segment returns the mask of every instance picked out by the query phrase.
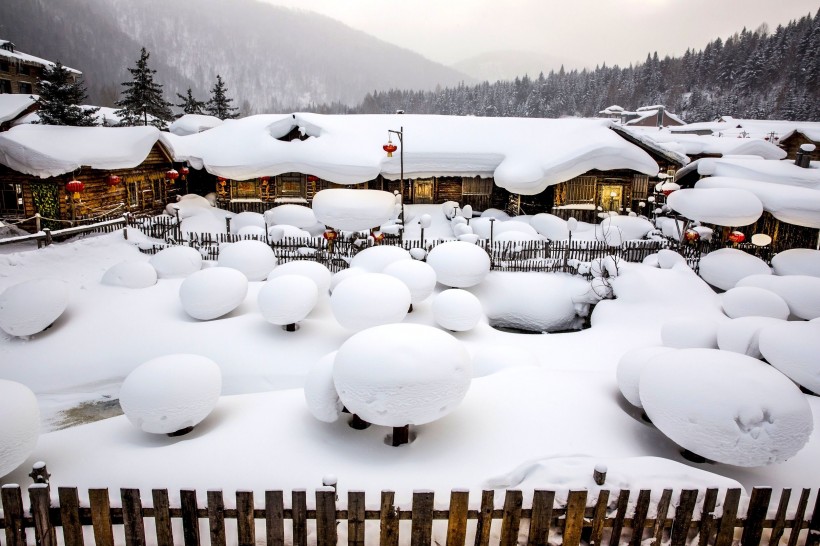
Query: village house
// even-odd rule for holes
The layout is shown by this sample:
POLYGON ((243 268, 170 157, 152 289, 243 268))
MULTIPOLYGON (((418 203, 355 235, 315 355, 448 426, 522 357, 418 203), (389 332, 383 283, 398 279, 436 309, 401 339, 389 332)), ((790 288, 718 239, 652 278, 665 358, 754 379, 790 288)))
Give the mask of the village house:
MULTIPOLYGON (((15 44, 6 40, 0 40, 0 94, 38 94, 38 81, 42 78, 44 69, 56 63, 17 50, 15 44)), ((81 72, 69 67, 64 67, 74 81, 81 76, 81 72)))
POLYGON ((640 127, 658 127, 681 126, 686 123, 676 115, 667 111, 664 105, 656 105, 640 107, 635 111, 628 111, 618 105, 612 105, 603 110, 598 113, 600 117, 611 119, 619 121, 622 125, 640 127))

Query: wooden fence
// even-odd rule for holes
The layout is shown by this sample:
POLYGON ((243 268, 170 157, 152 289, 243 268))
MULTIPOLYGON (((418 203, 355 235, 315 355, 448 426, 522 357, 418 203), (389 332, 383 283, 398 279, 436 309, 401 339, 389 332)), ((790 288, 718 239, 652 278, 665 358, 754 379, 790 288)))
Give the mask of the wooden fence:
POLYGON ((812 490, 802 489, 795 509, 789 510, 792 490, 782 489, 774 518, 768 517, 772 488, 754 488, 743 516, 740 489, 729 489, 720 503, 718 489, 683 490, 673 499, 672 489, 664 490, 655 503, 649 490, 642 490, 631 503, 630 491, 600 491, 595 501, 587 491, 570 491, 565 502, 557 503, 555 491, 534 490, 529 506, 524 507, 522 490, 506 490, 502 509, 496 508, 493 490, 482 491, 479 509, 470 509, 470 493, 465 490, 452 490, 446 510, 435 509, 433 491, 415 491, 409 508, 396 506, 394 491, 382 491, 379 504, 368 508, 363 491, 350 491, 341 509, 332 486, 315 490, 315 507, 309 510, 306 490, 292 490, 289 508, 285 505, 283 491, 266 491, 261 509, 251 491, 236 491, 235 508, 226 508, 222 491, 207 491, 207 506, 199 506, 196 490, 180 490, 180 507, 171 507, 167 489, 152 490, 151 507, 144 507, 138 488, 120 490, 121 508, 112 507, 108 489, 89 489, 89 506, 81 505, 77 488, 59 487, 59 506, 52 506, 48 484, 33 484, 28 490, 30 509, 26 511, 20 486, 12 485, 2 487, 3 518, 0 525, 5 531, 6 546, 27 546, 27 529, 33 528, 37 546, 58 546, 56 527, 61 527, 64 546, 84 546, 87 540, 98 546, 203 545, 202 529, 208 529, 210 546, 240 545, 293 546, 333 546, 344 542, 351 546, 370 544, 428 546, 434 544, 487 546, 491 543, 506 546, 580 545, 679 546, 730 546, 739 539, 741 546, 767 545, 816 546, 820 543, 820 501, 815 501, 812 514, 806 514, 812 490), (156 536, 146 535, 146 519, 152 521, 156 536))

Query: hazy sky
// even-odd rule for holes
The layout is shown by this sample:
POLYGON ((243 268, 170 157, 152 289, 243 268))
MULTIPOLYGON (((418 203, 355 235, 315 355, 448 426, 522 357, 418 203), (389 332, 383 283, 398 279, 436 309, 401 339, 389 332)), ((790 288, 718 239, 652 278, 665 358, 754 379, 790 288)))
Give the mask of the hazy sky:
POLYGON ((684 53, 687 47, 701 48, 709 41, 719 36, 724 38, 746 26, 753 30, 766 21, 773 31, 777 25, 810 13, 815 14, 820 3, 816 0, 424 0, 264 0, 270 3, 319 12, 384 40, 415 51, 435 61, 451 64, 485 52, 501 50, 531 51, 565 59, 569 66, 576 60, 589 66, 604 62, 623 65, 644 59, 648 51, 658 51, 659 55, 684 53))

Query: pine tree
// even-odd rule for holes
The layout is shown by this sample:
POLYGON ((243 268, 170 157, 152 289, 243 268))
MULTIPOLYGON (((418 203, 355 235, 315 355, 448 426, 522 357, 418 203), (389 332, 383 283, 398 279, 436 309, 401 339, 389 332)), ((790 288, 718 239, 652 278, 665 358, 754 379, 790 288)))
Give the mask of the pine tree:
POLYGON ((207 110, 209 114, 222 119, 234 119, 239 117, 238 109, 229 105, 234 100, 227 97, 227 89, 220 75, 217 75, 217 80, 211 91, 211 98, 207 104, 207 110))
POLYGON ((203 101, 198 101, 192 94, 192 90, 189 86, 186 95, 176 94, 182 102, 176 105, 177 107, 182 108, 184 114, 204 114, 204 110, 207 104, 203 101))
POLYGON ((171 104, 164 99, 162 93, 162 85, 154 82, 153 76, 157 71, 149 68, 147 62, 149 54, 143 46, 136 68, 128 68, 132 76, 132 81, 122 83, 123 89, 121 99, 116 104, 119 108, 116 113, 121 119, 121 125, 128 126, 151 124, 161 129, 166 128, 166 123, 174 118, 170 109, 171 104))
POLYGON ((38 82, 40 93, 37 103, 40 123, 50 125, 87 126, 97 125, 95 115, 99 108, 84 109, 79 106, 87 97, 85 86, 80 80, 74 80, 67 69, 58 61, 53 65, 44 69, 42 78, 38 82))

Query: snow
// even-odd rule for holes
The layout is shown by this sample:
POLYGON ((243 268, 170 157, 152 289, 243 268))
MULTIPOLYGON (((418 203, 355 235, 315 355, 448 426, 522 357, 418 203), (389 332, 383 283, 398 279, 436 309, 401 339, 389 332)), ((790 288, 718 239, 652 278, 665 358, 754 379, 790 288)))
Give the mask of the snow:
POLYGON ((320 297, 328 295, 331 283, 332 275, 328 268, 322 264, 309 260, 297 260, 277 265, 270 273, 267 278, 269 281, 283 275, 300 275, 311 279, 316 285, 320 297))
POLYGON ((410 259, 394 261, 382 269, 383 273, 396 278, 404 283, 410 292, 412 305, 417 305, 432 295, 436 285, 436 274, 432 267, 426 263, 410 259))
POLYGON ((150 258, 150 263, 156 271, 158 278, 162 279, 173 278, 184 278, 202 268, 202 258, 200 253, 194 248, 185 246, 174 246, 162 250, 150 258))
POLYGON ((235 233, 249 227, 261 228, 264 236, 266 226, 265 222, 265 218, 262 214, 248 211, 244 211, 231 217, 231 232, 235 233))
POLYGON ((332 228, 347 231, 363 231, 378 227, 390 220, 394 214, 395 199, 392 193, 376 190, 355 190, 340 188, 320 190, 314 197, 312 204, 313 211, 318 221, 332 228))
POLYGON ((668 355, 662 365, 645 367, 640 378, 639 390, 643 407, 655 426, 677 444, 699 455, 715 461, 738 466, 752 467, 777 463, 791 458, 807 443, 813 428, 812 411, 805 397, 791 381, 769 365, 745 355, 711 349, 683 349, 668 355))
POLYGON ((460 289, 449 289, 441 292, 434 298, 432 309, 435 322, 441 327, 451 331, 462 332, 472 330, 484 316, 480 300, 470 292, 460 289))
POLYGON ((368 422, 384 426, 422 425, 442 418, 457 408, 470 386, 472 374, 470 356, 461 342, 445 332, 429 326, 413 324, 391 324, 364 330, 345 341, 339 349, 334 362, 333 377, 339 396, 346 408, 368 422))
POLYGON ((739 281, 737 286, 745 286, 762 288, 773 292, 783 298, 789 307, 791 315, 806 320, 810 320, 820 317, 820 278, 802 275, 792 275, 784 277, 769 275, 751 275, 739 281))
POLYGON ((40 415, 37 399, 31 389, 17 382, 0 379, 0 479, 5 476, 24 462, 33 451, 36 445, 40 428, 40 415))
POLYGON ((226 315, 238 307, 245 299, 248 289, 248 280, 244 273, 235 269, 226 267, 213 267, 195 272, 188 276, 179 287, 179 298, 186 313, 197 320, 211 320, 226 315))
MULTIPOLYGON (((645 218, 617 215, 607 217, 595 228, 596 232, 596 238, 599 240, 607 240, 607 234, 615 228, 620 229, 620 236, 624 241, 644 239, 655 227, 645 218)), ((582 231, 579 238, 584 239, 582 231)))
POLYGON ((4 93, 0 95, 0 123, 4 123, 13 120, 21 114, 27 109, 36 103, 36 97, 26 94, 10 94, 4 93))
POLYGON ((780 184, 811 189, 820 189, 820 169, 807 169, 796 166, 792 160, 770 160, 764 161, 759 158, 726 157, 724 158, 703 158, 677 172, 677 177, 682 176, 685 171, 695 168, 700 175, 743 179, 780 184))
POLYGON ((722 296, 722 305, 724 313, 731 318, 736 318, 752 316, 769 317, 784 320, 788 318, 790 313, 788 305, 783 298, 775 293, 765 289, 749 286, 730 288, 722 296))
POLYGON ((233 268, 243 273, 249 281, 258 281, 265 280, 277 263, 277 259, 272 248, 264 242, 256 240, 244 240, 221 245, 218 263, 220 267, 233 268))
POLYGON ((660 334, 663 345, 667 347, 680 349, 689 348, 718 348, 717 337, 718 324, 715 322, 687 317, 673 319, 666 322, 662 325, 660 334))
POLYGON ((170 133, 178 136, 182 136, 199 133, 216 127, 222 124, 222 120, 214 116, 198 114, 184 114, 169 125, 169 129, 170 133))
POLYGON ((321 357, 310 369, 305 378, 304 391, 305 401, 312 415, 318 420, 329 423, 337 421, 341 415, 344 406, 339 397, 333 379, 333 367, 337 352, 333 351, 321 357))
POLYGON ((318 221, 313 209, 305 206, 292 204, 283 204, 265 212, 265 219, 267 223, 273 225, 282 224, 294 226, 303 229, 309 228, 315 225, 318 221))
POLYGON ((689 219, 721 226, 745 226, 756 222, 763 213, 763 205, 756 195, 745 190, 727 188, 699 189, 683 189, 675 192, 668 196, 667 202, 670 207, 689 219))
POLYGON ((351 330, 360 330, 386 324, 401 322, 407 314, 411 301, 410 291, 404 283, 394 277, 380 273, 363 273, 348 277, 337 285, 331 294, 330 303, 336 320, 344 327, 351 330))
POLYGON ((797 248, 781 251, 772 258, 772 265, 776 275, 804 275, 820 277, 820 250, 797 248))
POLYGON ((686 259, 678 253, 672 250, 666 249, 660 249, 657 254, 657 260, 658 266, 662 269, 671 269, 679 264, 686 265, 686 259))
POLYGON ((820 325, 814 321, 810 322, 789 321, 770 325, 761 330, 759 336, 759 343, 760 351, 769 363, 798 384, 816 393, 820 393, 820 361, 817 357, 820 352, 820 325))
POLYGON ((171 354, 152 359, 140 365, 127 376, 120 389, 119 398, 123 411, 132 424, 141 431, 158 434, 168 434, 197 425, 209 415, 216 405, 221 393, 222 379, 219 365, 204 356, 189 354, 171 354))
POLYGON ((623 354, 618 362, 616 372, 616 378, 619 390, 630 404, 637 407, 642 407, 639 391, 639 387, 640 377, 643 369, 659 356, 669 353, 675 349, 668 347, 660 346, 637 347, 628 351, 623 354))
POLYGON ((7 288, 0 295, 0 329, 13 336, 29 336, 40 333, 59 319, 69 305, 69 293, 67 285, 62 280, 44 278, 23 281, 7 288))
POLYGON ((761 316, 747 316, 725 321, 718 326, 717 339, 717 345, 721 350, 739 353, 758 359, 762 357, 759 345, 759 337, 761 330, 769 326, 782 323, 784 319, 761 316))
POLYGON ((400 261, 412 261, 412 258, 407 250, 399 247, 398 246, 375 246, 362 250, 354 256, 350 263, 351 267, 362 269, 371 273, 382 273, 389 266, 400 261))
POLYGON ((762 138, 750 138, 746 139, 730 138, 723 138, 715 136, 705 136, 689 134, 681 134, 668 129, 660 131, 654 128, 641 130, 632 126, 631 130, 636 131, 640 130, 641 135, 654 141, 663 148, 669 151, 688 156, 704 155, 717 156, 732 156, 741 155, 758 156, 765 159, 779 160, 786 157, 786 152, 762 138))
POLYGON ((136 261, 131 260, 118 263, 107 270, 103 275, 100 283, 112 286, 119 286, 127 288, 144 288, 156 284, 158 278, 156 269, 149 263, 142 261, 136 261))
POLYGON ((257 301, 262 314, 267 321, 273 324, 283 326, 296 323, 304 319, 313 309, 317 303, 319 294, 317 284, 309 277, 292 274, 285 274, 267 281, 259 291, 257 301))
POLYGON ((429 252, 427 258, 427 263, 435 270, 438 282, 448 287, 463 288, 474 286, 482 282, 490 271, 490 260, 488 254, 481 248, 474 244, 462 241, 450 241, 438 245, 429 252))
POLYGON ((551 240, 567 240, 569 236, 569 231, 567 227, 567 221, 555 215, 543 213, 534 215, 531 221, 531 225, 542 235, 551 240))
POLYGON ((735 287, 742 279, 754 275, 771 275, 771 269, 763 260, 745 252, 734 248, 723 248, 708 254, 700 260, 699 274, 709 284, 723 290, 728 290, 735 287))

